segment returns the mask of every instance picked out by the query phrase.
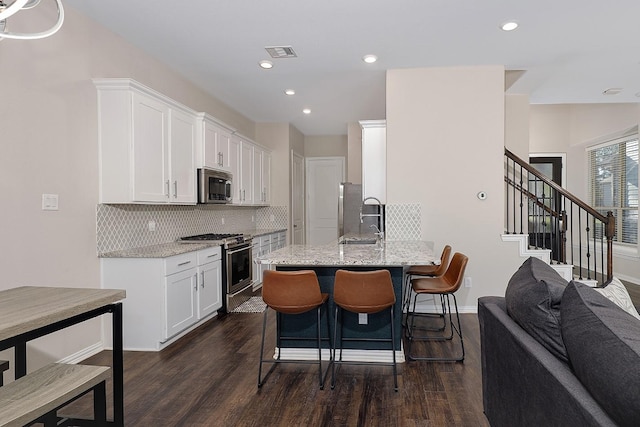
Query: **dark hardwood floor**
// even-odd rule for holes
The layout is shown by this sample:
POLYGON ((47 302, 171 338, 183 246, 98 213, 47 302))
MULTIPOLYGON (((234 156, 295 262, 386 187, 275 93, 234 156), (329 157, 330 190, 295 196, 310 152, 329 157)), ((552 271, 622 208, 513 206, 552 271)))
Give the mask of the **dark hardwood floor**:
MULTIPOLYGON (((324 390, 319 390, 316 365, 279 364, 260 390, 256 387, 262 314, 234 313, 207 323, 162 352, 125 352, 125 422, 127 426, 471 426, 489 426, 482 410, 479 328, 476 314, 462 314, 466 353, 465 363, 411 362, 399 365, 399 392, 393 390, 392 368, 388 366, 343 365, 338 368, 335 389, 330 388, 330 373, 324 390)), ((65 411, 90 414, 90 395, 68 407, 65 411)), ((86 364, 110 364, 110 353, 105 351, 86 360, 86 364)), ((269 328, 272 336, 274 328, 272 323, 269 328)), ((268 350, 273 351, 272 339, 268 350)))

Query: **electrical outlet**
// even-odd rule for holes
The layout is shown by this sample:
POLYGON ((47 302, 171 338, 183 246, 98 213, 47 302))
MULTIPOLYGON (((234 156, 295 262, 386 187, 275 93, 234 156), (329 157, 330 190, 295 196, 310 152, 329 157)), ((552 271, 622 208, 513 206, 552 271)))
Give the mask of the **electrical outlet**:
POLYGON ((255 222, 255 218, 253 214, 251 217, 251 222, 255 222))
POLYGON ((221 224, 224 225, 225 224, 225 220, 223 216, 221 219, 221 224))
POLYGON ((58 194, 42 194, 42 210, 58 210, 58 194))
POLYGON ((367 313, 360 313, 359 312, 358 317, 359 324, 364 325, 368 324, 368 317, 367 313))
POLYGON ((274 222, 275 221, 275 217, 274 215, 270 215, 270 222, 274 222))
POLYGON ((465 277, 464 280, 464 284, 465 288, 471 288, 472 286, 472 278, 470 277, 465 277))
POLYGON ((156 231, 156 222, 154 220, 150 220, 148 223, 148 229, 151 233, 152 232, 156 231))

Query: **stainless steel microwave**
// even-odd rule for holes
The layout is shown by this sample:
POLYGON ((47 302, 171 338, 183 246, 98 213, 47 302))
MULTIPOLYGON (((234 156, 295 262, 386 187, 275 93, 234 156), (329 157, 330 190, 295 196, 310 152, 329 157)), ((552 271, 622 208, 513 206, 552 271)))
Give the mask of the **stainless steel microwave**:
POLYGON ((198 169, 198 203, 207 204, 223 204, 230 203, 232 199, 232 174, 222 171, 204 168, 198 169))

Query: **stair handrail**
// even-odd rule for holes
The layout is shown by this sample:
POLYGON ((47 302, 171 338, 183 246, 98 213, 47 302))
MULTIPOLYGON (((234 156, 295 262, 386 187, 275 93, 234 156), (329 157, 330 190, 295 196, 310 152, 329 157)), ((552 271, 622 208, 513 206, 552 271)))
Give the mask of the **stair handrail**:
MULTIPOLYGON (((541 173, 527 162, 522 159, 505 147, 504 149, 505 155, 515 163, 540 180, 579 207, 606 225, 604 230, 607 243, 607 274, 606 283, 610 282, 613 276, 613 239, 615 235, 615 218, 612 211, 608 211, 606 216, 602 214, 586 203, 541 173)), ((530 200, 532 198, 525 189, 519 188, 530 200)), ((521 187, 505 179, 509 183, 517 188, 521 187)))
POLYGON ((551 180, 545 175, 541 173, 536 169, 513 153, 506 148, 505 149, 505 155, 542 181, 586 211, 603 222, 608 223, 607 216, 600 213, 561 186, 551 180))

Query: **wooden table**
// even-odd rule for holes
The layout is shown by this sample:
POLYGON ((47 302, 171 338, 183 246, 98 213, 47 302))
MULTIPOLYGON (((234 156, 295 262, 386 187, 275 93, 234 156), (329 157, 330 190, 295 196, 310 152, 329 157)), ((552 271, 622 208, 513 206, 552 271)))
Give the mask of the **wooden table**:
POLYGON ((123 360, 122 319, 122 303, 118 302, 126 297, 125 290, 45 287, 19 287, 0 291, 0 351, 13 347, 15 354, 15 377, 19 378, 27 374, 27 360, 26 343, 32 340, 107 313, 112 313, 113 337, 112 367, 113 381, 114 415, 113 425, 124 426, 123 360))

